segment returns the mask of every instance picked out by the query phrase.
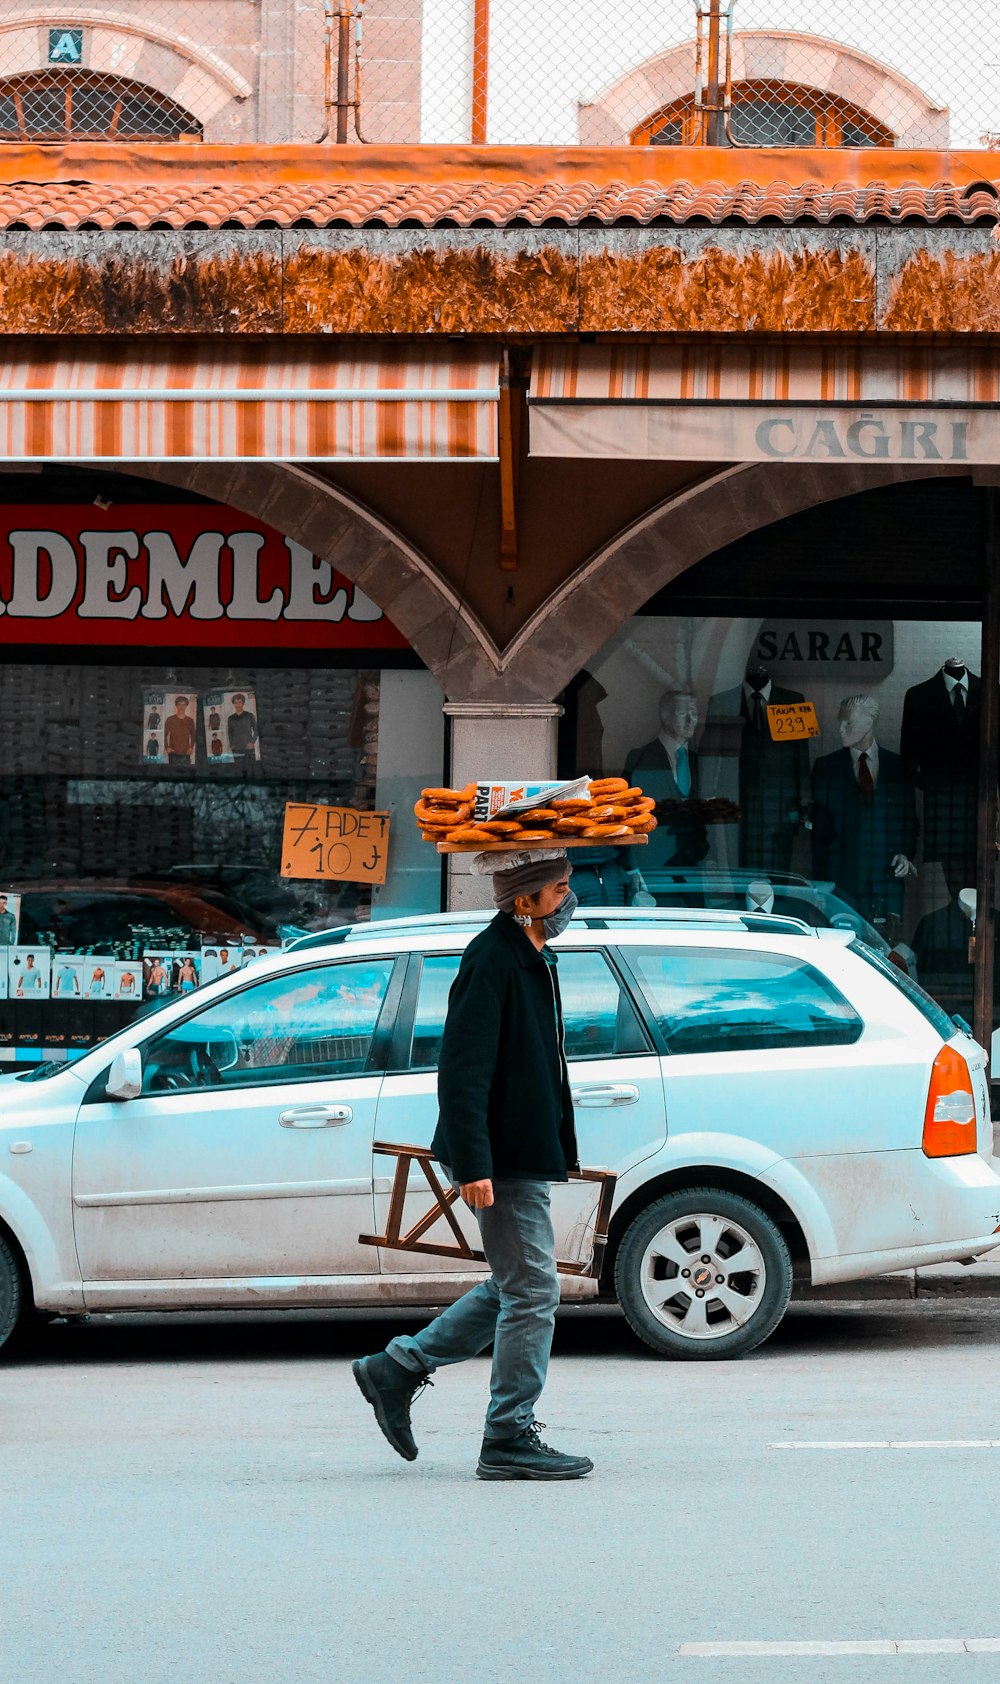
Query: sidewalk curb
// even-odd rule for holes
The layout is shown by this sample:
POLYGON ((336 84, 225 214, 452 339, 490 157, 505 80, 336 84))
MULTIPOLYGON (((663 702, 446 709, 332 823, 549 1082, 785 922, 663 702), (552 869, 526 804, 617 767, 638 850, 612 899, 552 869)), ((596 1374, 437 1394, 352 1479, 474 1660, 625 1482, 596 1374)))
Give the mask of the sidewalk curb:
POLYGON ((963 1266, 949 1264, 899 1272, 884 1276, 817 1286, 800 1285, 793 1289, 792 1304, 851 1302, 881 1302, 953 1299, 1000 1300, 1000 1265, 991 1258, 989 1263, 963 1266))

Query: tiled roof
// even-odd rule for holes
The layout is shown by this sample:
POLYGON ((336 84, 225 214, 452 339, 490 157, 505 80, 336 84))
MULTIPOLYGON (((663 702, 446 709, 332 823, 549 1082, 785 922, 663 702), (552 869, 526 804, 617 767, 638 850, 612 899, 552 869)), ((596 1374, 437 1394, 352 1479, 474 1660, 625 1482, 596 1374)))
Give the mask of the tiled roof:
POLYGON ((867 184, 746 180, 695 185, 687 181, 540 181, 496 179, 441 181, 247 181, 238 179, 220 182, 161 180, 125 185, 105 180, 19 181, 0 183, 0 227, 8 230, 290 228, 437 226, 562 226, 665 223, 673 225, 740 224, 993 223, 1000 220, 999 182, 973 181, 969 185, 871 182, 867 184))

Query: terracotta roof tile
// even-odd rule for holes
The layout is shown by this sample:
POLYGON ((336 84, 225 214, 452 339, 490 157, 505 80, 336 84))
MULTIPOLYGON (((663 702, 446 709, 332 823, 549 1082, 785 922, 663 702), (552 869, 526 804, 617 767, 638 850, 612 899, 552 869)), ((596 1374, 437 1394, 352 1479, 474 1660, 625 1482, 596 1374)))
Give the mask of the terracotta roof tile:
POLYGON ((483 181, 398 182, 192 182, 179 192, 176 183, 148 181, 126 186, 86 180, 41 183, 24 180, 0 185, 0 229, 155 229, 288 227, 485 225, 578 226, 585 223, 699 225, 782 223, 994 223, 1000 220, 999 183, 975 182, 970 185, 870 182, 866 184, 746 180, 695 185, 686 181, 483 181))

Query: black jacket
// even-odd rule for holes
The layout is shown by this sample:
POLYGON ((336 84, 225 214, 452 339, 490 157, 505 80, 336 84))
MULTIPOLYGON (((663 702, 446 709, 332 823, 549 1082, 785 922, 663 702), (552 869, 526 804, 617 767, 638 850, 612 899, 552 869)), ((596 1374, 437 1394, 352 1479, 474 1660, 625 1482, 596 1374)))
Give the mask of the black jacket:
POLYGON ((497 1178, 566 1181, 568 1168, 579 1167, 572 1102, 562 1042, 561 1010, 556 974, 509 914, 500 913, 467 947, 450 994, 440 1056, 438 1079, 439 1119, 431 1150, 460 1183, 497 1178))
POLYGON ((916 850, 918 827, 915 793, 901 758, 879 744, 877 781, 871 801, 862 796, 849 748, 842 748, 818 759, 813 769, 813 876, 833 879, 837 890, 869 920, 878 914, 880 902, 885 911, 903 914, 904 880, 894 877, 890 861, 899 852, 912 859, 916 850))

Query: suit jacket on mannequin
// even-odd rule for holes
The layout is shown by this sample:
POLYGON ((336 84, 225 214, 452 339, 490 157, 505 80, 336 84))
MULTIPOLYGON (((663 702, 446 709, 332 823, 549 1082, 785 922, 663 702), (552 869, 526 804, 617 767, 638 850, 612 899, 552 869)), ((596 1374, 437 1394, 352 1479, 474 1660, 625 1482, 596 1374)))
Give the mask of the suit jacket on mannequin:
POLYGON ((818 759, 813 769, 813 876, 834 881, 837 894, 856 907, 869 922, 876 923, 887 914, 903 915, 904 879, 895 878, 891 862, 897 853, 913 859, 918 833, 915 793, 901 758, 878 744, 878 777, 871 800, 865 798, 858 783, 850 749, 845 747, 818 759))
MULTIPOLYGON (((658 814, 658 828, 649 834, 647 847, 631 862, 643 870, 674 866, 690 866, 699 864, 708 852, 708 839, 705 824, 682 815, 667 820, 658 814)), ((668 753, 659 737, 628 754, 623 773, 630 783, 639 781, 645 793, 659 802, 682 799, 668 753)), ((689 796, 695 799, 700 793, 698 755, 688 747, 688 760, 691 782, 689 796)))
POLYGON ((967 670, 967 701, 963 718, 959 718, 941 670, 929 679, 909 689, 904 696, 900 746, 907 773, 923 791, 924 858, 941 861, 955 889, 975 883, 976 822, 981 691, 980 678, 967 670))
MULTIPOLYGON (((710 698, 701 748, 703 768, 703 793, 735 800, 741 809, 737 863, 741 866, 769 873, 789 871, 796 824, 789 816, 799 810, 809 790, 809 758, 806 740, 774 741, 766 722, 761 733, 753 730, 743 684, 710 698)), ((796 704, 805 698, 799 693, 771 683, 767 700, 770 705, 796 704)))

